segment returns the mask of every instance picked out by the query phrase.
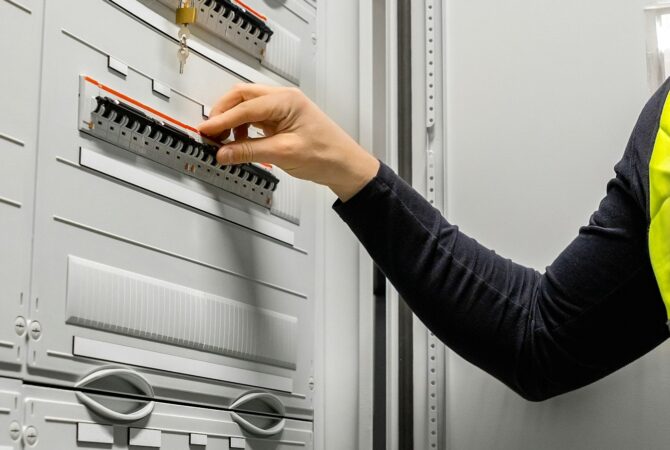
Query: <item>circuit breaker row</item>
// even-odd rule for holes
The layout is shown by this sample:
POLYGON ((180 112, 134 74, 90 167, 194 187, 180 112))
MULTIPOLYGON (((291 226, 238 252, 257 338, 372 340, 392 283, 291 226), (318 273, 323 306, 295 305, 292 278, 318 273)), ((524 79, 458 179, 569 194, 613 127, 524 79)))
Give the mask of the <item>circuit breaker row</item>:
MULTIPOLYGON (((312 187, 267 164, 219 165, 214 156, 223 143, 201 136, 196 129, 220 96, 238 82, 298 85, 308 94, 313 94, 315 74, 309 58, 316 11, 312 5, 268 10, 263 0, 195 2, 203 9, 188 41, 191 51, 186 70, 181 75, 176 55, 179 47, 173 2, 145 2, 141 0, 0 0, 0 15, 11 33, 22 36, 22 47, 0 42, 8 67, 0 73, 0 82, 6 88, 0 112, 0 295, 3 317, 0 326, 0 449, 47 448, 281 449, 312 448, 313 398, 318 387, 313 378, 316 208, 312 187), (205 11, 225 16, 235 33, 228 35, 206 21, 205 11)), ((249 138, 263 138, 252 128, 249 138)))
POLYGON ((224 167, 216 162, 216 155, 220 145, 203 137, 193 128, 163 114, 164 121, 160 117, 151 117, 160 113, 156 110, 153 115, 147 106, 108 87, 87 76, 82 76, 80 83, 80 126, 81 130, 115 145, 194 177, 268 208, 272 207, 272 195, 280 181, 266 169, 250 163, 224 167))

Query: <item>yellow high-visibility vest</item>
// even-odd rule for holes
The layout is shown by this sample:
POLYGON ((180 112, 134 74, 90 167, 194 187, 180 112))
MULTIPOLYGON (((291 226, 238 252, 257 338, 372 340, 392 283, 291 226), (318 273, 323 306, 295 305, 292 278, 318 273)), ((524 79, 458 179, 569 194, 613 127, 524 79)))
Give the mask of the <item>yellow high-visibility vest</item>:
POLYGON ((670 93, 662 111, 659 129, 657 134, 651 159, 649 163, 649 186, 650 206, 649 249, 652 266, 665 305, 667 317, 670 321, 670 93))

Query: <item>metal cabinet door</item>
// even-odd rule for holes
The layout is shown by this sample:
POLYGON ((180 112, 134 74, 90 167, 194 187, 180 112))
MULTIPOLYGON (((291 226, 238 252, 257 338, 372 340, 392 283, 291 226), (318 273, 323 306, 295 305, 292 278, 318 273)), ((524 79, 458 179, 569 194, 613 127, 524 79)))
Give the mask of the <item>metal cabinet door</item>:
POLYGON ((43 2, 39 0, 1 0, 0 5, 0 23, 4 35, 12 38, 0 39, 0 53, 3 59, 0 75, 0 156, 2 160, 0 167, 0 308, 3 312, 0 322, 0 374, 9 374, 20 370, 20 364, 23 359, 25 337, 15 333, 15 321, 19 333, 25 332, 29 291, 29 280, 34 187, 35 183, 35 163, 37 140, 38 99, 40 90, 40 71, 42 14, 43 2))
POLYGON ((299 184, 304 204, 299 225, 224 195, 222 204, 292 232, 296 240, 292 246, 143 189, 125 180, 83 165, 83 151, 128 171, 174 184, 201 195, 214 195, 209 188, 196 181, 78 131, 79 84, 82 73, 189 124, 202 120, 202 109, 241 78, 195 52, 189 58, 187 70, 180 76, 175 62, 176 42, 103 0, 61 0, 46 5, 44 75, 42 92, 40 141, 43 145, 38 166, 38 176, 31 316, 40 332, 31 334, 27 379, 70 386, 106 361, 139 366, 161 398, 224 407, 250 387, 275 390, 292 417, 312 418, 311 384, 314 348, 315 228, 317 198, 311 185, 299 184), (156 80, 169 87, 170 97, 153 92, 156 80))
MULTIPOLYGON (((218 450, 242 448, 250 450, 284 450, 303 449, 308 450, 312 448, 312 422, 287 420, 282 431, 274 436, 255 436, 244 431, 234 422, 229 411, 193 407, 156 402, 151 413, 144 419, 134 422, 122 422, 95 414, 82 405, 73 391, 24 385, 25 418, 24 426, 31 429, 36 438, 32 449, 53 449, 110 448, 115 450, 145 448, 173 450, 201 449, 218 450)), ((105 403, 117 410, 131 411, 138 406, 136 400, 99 396, 96 400, 105 403)))
POLYGON ((22 422, 21 381, 13 379, 0 378, 0 450, 21 450, 22 422))

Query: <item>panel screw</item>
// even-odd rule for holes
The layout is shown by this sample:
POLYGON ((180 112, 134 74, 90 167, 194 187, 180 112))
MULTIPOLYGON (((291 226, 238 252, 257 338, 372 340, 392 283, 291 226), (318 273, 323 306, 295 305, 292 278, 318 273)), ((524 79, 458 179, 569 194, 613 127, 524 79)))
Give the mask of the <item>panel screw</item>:
POLYGON ((310 390, 314 390, 315 384, 315 382, 313 378, 311 376, 308 383, 308 386, 310 390))
POLYGON ((20 439, 21 435, 21 427, 19 423, 15 421, 14 421, 10 423, 9 428, 9 434, 12 441, 17 441, 20 439))
POLYGON ((41 336, 42 332, 42 328, 40 322, 36 321, 32 321, 29 326, 30 330, 30 335, 33 340, 39 340, 41 336))
POLYGON ((26 443, 30 446, 35 446, 38 440, 38 433, 37 429, 33 426, 29 426, 25 428, 24 435, 24 439, 26 443))
POLYGON ((27 326, 27 322, 25 318, 21 316, 18 316, 15 320, 14 324, 15 328, 15 331, 18 336, 22 336, 25 334, 27 326))
POLYGON ((315 33, 312 33, 311 38, 313 46, 314 45, 318 44, 317 43, 317 37, 315 33))

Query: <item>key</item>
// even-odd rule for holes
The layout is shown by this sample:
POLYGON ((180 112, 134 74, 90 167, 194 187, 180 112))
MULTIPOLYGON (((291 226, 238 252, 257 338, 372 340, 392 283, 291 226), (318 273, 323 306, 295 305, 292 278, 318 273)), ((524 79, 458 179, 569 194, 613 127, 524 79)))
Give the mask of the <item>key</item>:
POLYGON ((179 74, 183 74, 185 64, 187 59, 189 55, 189 50, 184 39, 180 43, 180 48, 179 48, 177 53, 179 64, 179 74))
POLYGON ((175 21, 180 27, 178 34, 179 41, 178 58, 180 66, 179 73, 183 74, 184 67, 189 54, 187 42, 190 35, 189 25, 195 22, 196 18, 196 9, 193 3, 193 0, 180 0, 179 6, 176 11, 176 16, 175 21))

